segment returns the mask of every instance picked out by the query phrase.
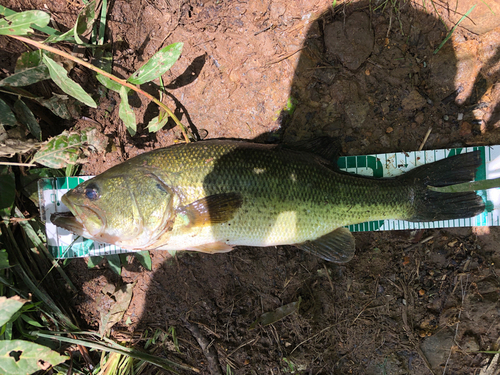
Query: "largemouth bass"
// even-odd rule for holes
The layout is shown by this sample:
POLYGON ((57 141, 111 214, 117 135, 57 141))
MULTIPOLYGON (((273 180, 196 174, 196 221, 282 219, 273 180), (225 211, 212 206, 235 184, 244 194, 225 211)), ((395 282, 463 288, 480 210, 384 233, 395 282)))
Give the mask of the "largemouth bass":
POLYGON ((236 246, 259 246, 294 245, 329 261, 346 262, 353 257, 355 249, 354 237, 345 226, 372 220, 399 219, 414 221, 431 221, 472 217, 484 211, 484 203, 476 193, 441 193, 429 190, 427 186, 445 186, 473 180, 481 159, 479 152, 463 154, 419 167, 397 178, 374 179, 338 171, 335 161, 327 160, 327 152, 318 147, 319 155, 307 151, 312 147, 293 147, 228 140, 212 140, 173 146, 148 152, 128 160, 81 184, 63 196, 62 201, 70 210, 71 214, 53 214, 52 223, 84 237, 112 244, 131 250, 191 250, 213 253, 230 251, 236 246))

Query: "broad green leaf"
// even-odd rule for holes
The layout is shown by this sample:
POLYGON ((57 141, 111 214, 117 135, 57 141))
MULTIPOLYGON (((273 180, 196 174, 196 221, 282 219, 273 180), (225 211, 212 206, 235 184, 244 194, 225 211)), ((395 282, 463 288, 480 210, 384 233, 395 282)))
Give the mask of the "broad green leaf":
POLYGON ((0 99, 0 124, 8 126, 15 126, 17 123, 16 117, 9 107, 4 101, 0 99))
POLYGON ((115 81, 114 81, 109 78, 98 73, 96 77, 99 82, 108 89, 111 90, 118 92, 120 91, 121 87, 125 87, 124 86, 115 81))
POLYGON ((79 101, 78 101, 65 95, 52 94, 54 95, 48 99, 40 98, 34 99, 39 103, 47 108, 51 111, 56 115, 64 119, 72 119, 78 116, 80 109, 79 101))
POLYGON ((84 44, 84 42, 80 39, 79 35, 83 34, 92 27, 95 14, 95 1, 91 1, 81 10, 79 14, 74 29, 73 27, 74 33, 74 38, 78 44, 84 44))
POLYGON ((66 70, 49 57, 43 54, 43 60, 49 69, 50 75, 53 81, 67 94, 79 100, 88 106, 94 108, 98 107, 95 102, 82 88, 79 84, 68 78, 66 70))
POLYGON ((4 296, 0 296, 0 326, 2 326, 8 322, 22 307, 28 300, 23 299, 18 296, 13 296, 15 297, 8 298, 4 296))
POLYGON ((126 87, 122 86, 119 91, 120 97, 121 97, 121 101, 119 105, 119 117, 124 123, 130 134, 133 136, 135 135, 137 130, 135 114, 134 113, 128 102, 128 91, 126 87))
MULTIPOLYGON (((27 69, 36 67, 42 64, 42 50, 34 50, 36 51, 31 51, 20 54, 22 55, 17 59, 15 69, 15 73, 19 73, 27 69)), ((53 55, 52 53, 48 53, 49 55, 53 55)))
MULTIPOLYGON (((49 35, 56 35, 60 34, 60 32, 48 26, 38 26, 34 25, 33 28, 37 30, 41 31, 49 35)), ((18 13, 14 11, 1 5, 0 6, 0 16, 10 16, 15 14, 18 13)))
POLYGON ((18 73, 14 73, 14 74, 0 81, 0 86, 5 86, 7 85, 13 87, 27 86, 40 81, 51 78, 50 77, 49 71, 45 65, 41 65, 26 69, 18 73))
POLYGON ((150 121, 147 127, 150 133, 151 132, 156 132, 162 129, 168 121, 169 117, 166 113, 164 113, 160 121, 159 117, 161 116, 157 116, 150 121))
POLYGON ((102 261, 103 257, 101 256, 90 256, 87 263, 87 267, 90 269, 95 267, 102 261))
POLYGON ((62 168, 69 164, 76 164, 82 153, 81 148, 91 145, 90 138, 92 138, 92 132, 95 132, 95 129, 86 129, 85 131, 79 132, 69 132, 65 131, 58 136, 52 138, 45 144, 41 148, 34 156, 32 162, 37 162, 51 168, 57 169, 62 168))
POLYGON ((81 40, 79 36, 84 33, 88 28, 90 24, 93 20, 95 13, 95 1, 93 1, 86 5, 80 12, 78 16, 77 20, 75 24, 71 29, 66 32, 62 34, 52 36, 46 39, 44 43, 54 43, 64 41, 72 42, 78 44, 86 46, 88 45, 81 40))
POLYGON ((134 84, 142 84, 151 81, 160 77, 172 67, 174 63, 178 60, 181 54, 183 46, 182 42, 178 42, 165 47, 152 56, 147 62, 130 77, 129 77, 127 81, 134 84))
POLYGON ((41 128, 30 109, 27 106, 22 100, 18 99, 15 103, 13 108, 16 115, 17 120, 28 128, 31 133, 37 140, 41 140, 42 138, 41 128))
POLYGON ((121 275, 121 260, 119 255, 117 254, 114 254, 110 255, 106 255, 106 258, 110 267, 112 271, 119 275, 121 275))
POLYGON ((10 340, 12 341, 2 340, 0 346, 0 373, 12 375, 28 375, 41 370, 47 370, 50 366, 54 366, 69 359, 67 356, 63 356, 47 347, 35 343, 22 340, 10 340))
POLYGON ((8 254, 6 250, 7 249, 0 249, 0 270, 2 269, 9 268, 10 266, 8 259, 8 254))
POLYGON ((141 264, 143 267, 149 271, 151 270, 152 264, 152 263, 149 251, 137 251, 139 252, 135 252, 134 254, 136 258, 141 264))
POLYGON ((15 198, 15 178, 14 173, 10 172, 6 166, 0 166, 0 216, 6 218, 10 217, 10 213, 14 204, 15 198))
POLYGON ((25 35, 34 31, 30 26, 34 24, 40 27, 43 27, 47 26, 50 20, 50 15, 42 11, 38 10, 31 10, 29 11, 13 14, 4 18, 5 19, 0 19, 0 35, 25 35))

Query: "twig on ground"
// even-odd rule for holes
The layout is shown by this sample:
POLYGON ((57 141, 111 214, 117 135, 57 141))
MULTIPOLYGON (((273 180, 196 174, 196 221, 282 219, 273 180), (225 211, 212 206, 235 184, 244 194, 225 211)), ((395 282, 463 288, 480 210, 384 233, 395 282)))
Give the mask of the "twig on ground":
POLYGON ((208 361, 208 365, 211 375, 223 375, 219 362, 217 352, 215 348, 210 344, 212 344, 202 333, 198 327, 192 324, 186 319, 182 319, 185 326, 191 333, 197 341, 201 348, 203 353, 208 361))
POLYGON ((429 137, 432 130, 432 127, 430 127, 427 132, 421 144, 418 149, 418 151, 421 151, 423 148, 429 137))

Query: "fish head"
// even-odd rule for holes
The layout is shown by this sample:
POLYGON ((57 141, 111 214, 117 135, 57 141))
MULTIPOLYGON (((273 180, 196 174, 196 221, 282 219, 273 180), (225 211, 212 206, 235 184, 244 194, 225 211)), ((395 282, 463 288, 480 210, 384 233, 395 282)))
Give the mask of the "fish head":
POLYGON ((143 170, 128 170, 126 174, 110 170, 94 178, 87 180, 65 194, 61 199, 62 203, 68 207, 71 213, 55 214, 50 218, 54 224, 86 238, 120 246, 127 249, 144 249, 149 247, 161 236, 172 229, 175 212, 173 205, 175 198, 173 191, 156 176, 143 170))

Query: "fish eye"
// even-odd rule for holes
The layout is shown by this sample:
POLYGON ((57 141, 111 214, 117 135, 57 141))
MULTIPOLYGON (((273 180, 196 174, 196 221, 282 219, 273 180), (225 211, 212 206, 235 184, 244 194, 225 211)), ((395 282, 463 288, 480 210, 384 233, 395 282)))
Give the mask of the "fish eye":
POLYGON ((95 200, 99 198, 100 196, 98 187, 94 184, 92 183, 88 185, 87 185, 84 192, 85 196, 90 200, 95 200))

